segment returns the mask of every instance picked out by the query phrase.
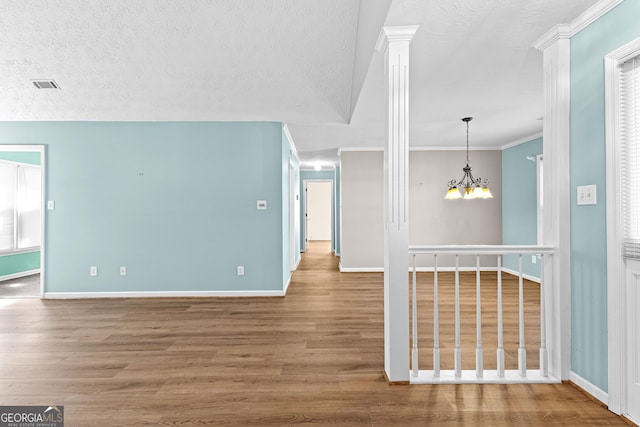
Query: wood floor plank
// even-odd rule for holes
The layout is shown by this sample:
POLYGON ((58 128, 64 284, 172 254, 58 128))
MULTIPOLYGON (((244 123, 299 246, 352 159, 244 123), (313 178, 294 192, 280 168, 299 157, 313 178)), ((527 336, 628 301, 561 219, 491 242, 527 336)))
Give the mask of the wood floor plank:
MULTIPOLYGON (((65 300, 61 301, 13 300, 0 304, 0 405, 65 405, 66 426, 222 425, 227 426, 292 426, 300 424, 354 426, 483 426, 537 426, 542 425, 587 426, 627 425, 622 420, 569 384, 525 385, 488 385, 390 386, 383 377, 383 276, 378 273, 338 273, 337 260, 325 242, 311 242, 284 298, 196 298, 65 300)), ((475 341, 475 276, 463 274, 463 368, 473 368, 475 341)), ((483 317, 486 370, 495 359, 495 275, 483 274, 483 317)), ((444 274, 441 281, 441 337, 443 368, 453 365, 452 279, 444 274)), ((426 369, 430 363, 432 311, 428 308, 433 289, 428 273, 420 275, 420 362, 426 369)), ((513 309, 517 281, 505 279, 505 324, 506 363, 513 368, 517 362, 517 317, 513 309)), ((528 285, 525 294, 527 313, 527 355, 530 363, 537 363, 537 287, 528 285)))

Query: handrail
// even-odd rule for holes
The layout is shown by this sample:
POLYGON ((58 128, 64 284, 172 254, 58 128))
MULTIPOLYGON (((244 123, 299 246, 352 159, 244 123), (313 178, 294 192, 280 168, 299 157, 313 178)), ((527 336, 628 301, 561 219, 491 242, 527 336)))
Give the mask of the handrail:
POLYGON ((415 245, 409 247, 409 254, 432 254, 445 255, 449 254, 454 255, 494 255, 517 254, 553 254, 554 250, 554 246, 538 245, 415 245))

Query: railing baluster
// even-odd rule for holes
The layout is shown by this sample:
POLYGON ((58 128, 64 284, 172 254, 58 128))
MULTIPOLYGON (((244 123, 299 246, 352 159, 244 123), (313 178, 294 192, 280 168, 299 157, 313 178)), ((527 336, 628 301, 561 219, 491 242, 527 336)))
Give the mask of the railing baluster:
POLYGON ((498 312, 497 317, 498 338, 497 359, 497 375, 501 378, 505 376, 504 367, 504 354, 503 331, 502 285, 502 255, 498 255, 497 258, 498 263, 497 282, 497 308, 498 312))
POLYGON ((417 293, 416 278, 417 274, 416 269, 416 256, 414 253, 413 258, 412 288, 412 345, 413 349, 412 354, 412 377, 418 377, 418 344, 417 321, 417 293))
MULTIPOLYGON (((469 383, 481 384, 511 382, 527 383, 536 382, 558 382, 549 366, 549 354, 552 350, 547 348, 547 319, 554 319, 545 313, 549 308, 546 303, 547 285, 553 286, 553 282, 545 283, 545 274, 550 281, 549 269, 545 270, 545 264, 550 264, 549 258, 544 255, 553 255, 553 248, 548 246, 497 246, 470 245, 472 246, 434 246, 410 247, 409 252, 412 257, 410 310, 411 308, 411 363, 409 375, 412 383, 452 383, 456 384, 469 383), (525 302, 523 260, 525 255, 539 256, 541 266, 540 279, 540 343, 539 352, 540 358, 539 373, 531 374, 527 369, 526 337, 525 332, 525 302), (418 291, 417 258, 419 254, 433 254, 433 371, 420 370, 419 358, 418 291), (439 255, 455 256, 454 279, 454 335, 454 370, 441 370, 439 291, 439 255), (497 350, 496 371, 484 369, 484 348, 482 340, 483 318, 483 305, 481 259, 482 255, 496 255, 497 265, 497 350), (476 279, 475 298, 476 324, 475 375, 462 369, 462 291, 461 287, 466 276, 461 277, 461 271, 465 271, 466 262, 462 267, 460 257, 467 257, 476 256, 475 263, 476 279), (504 256, 518 256, 518 272, 513 272, 518 278, 518 369, 505 369, 505 326, 504 311, 505 297, 513 294, 511 290, 504 294, 503 280, 504 256)), ((425 283, 428 287, 428 278, 425 283)))
POLYGON ((434 377, 440 377, 440 361, 439 338, 439 317, 438 294, 438 271, 437 254, 434 254, 434 337, 433 360, 434 377))
POLYGON ((522 377, 526 377, 526 350, 525 346, 524 323, 524 307, 523 284, 523 265, 522 254, 519 254, 519 337, 518 360, 518 365, 519 375, 522 377))
POLYGON ((476 324, 477 336, 476 359, 476 377, 483 377, 483 360, 482 337, 482 333, 481 304, 480 269, 480 256, 476 254, 476 324))
POLYGON ((459 262, 459 255, 456 254, 455 257, 455 340, 454 359, 455 377, 461 377, 462 372, 461 365, 461 353, 460 330, 460 305, 459 262))
POLYGON ((541 337, 540 358, 540 374, 544 377, 548 377, 548 356, 546 346, 546 327, 545 304, 544 262, 544 254, 540 254, 540 333, 541 337))

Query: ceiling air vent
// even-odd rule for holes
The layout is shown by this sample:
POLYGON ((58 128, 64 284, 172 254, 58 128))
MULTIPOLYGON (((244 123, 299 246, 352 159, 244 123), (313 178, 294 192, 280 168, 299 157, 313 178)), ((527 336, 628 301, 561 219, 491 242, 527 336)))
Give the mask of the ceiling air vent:
POLYGON ((36 88, 41 89, 60 89, 59 85, 53 80, 34 80, 33 83, 36 88))

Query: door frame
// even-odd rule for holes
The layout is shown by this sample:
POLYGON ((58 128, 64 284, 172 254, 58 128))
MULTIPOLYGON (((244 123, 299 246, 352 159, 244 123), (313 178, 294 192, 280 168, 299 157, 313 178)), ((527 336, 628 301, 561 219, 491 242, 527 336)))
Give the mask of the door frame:
POLYGON ((617 172, 620 170, 619 154, 620 146, 620 101, 619 85, 620 81, 620 64, 640 53, 640 38, 639 38, 613 51, 604 57, 605 81, 605 116, 606 160, 607 268, 608 348, 608 407, 614 413, 628 416, 628 398, 627 391, 629 362, 628 358, 627 297, 626 269, 622 249, 622 238, 623 228, 621 210, 621 178, 617 172))
POLYGON ((40 220, 41 230, 40 257, 40 298, 44 300, 46 287, 45 284, 45 253, 46 243, 45 238, 46 234, 45 230, 46 202, 46 149, 46 145, 22 145, 14 144, 8 145, 0 144, 0 152, 38 152, 40 155, 41 179, 41 216, 40 220))
POLYGON ((335 185, 334 180, 330 179, 322 179, 320 178, 316 179, 310 178, 312 179, 303 179, 303 186, 304 192, 303 196, 304 240, 304 244, 303 251, 306 252, 308 248, 308 234, 307 211, 307 186, 308 182, 327 182, 331 183, 331 196, 330 200, 331 206, 331 244, 333 249, 335 242, 335 215, 334 211, 335 195, 335 185))

